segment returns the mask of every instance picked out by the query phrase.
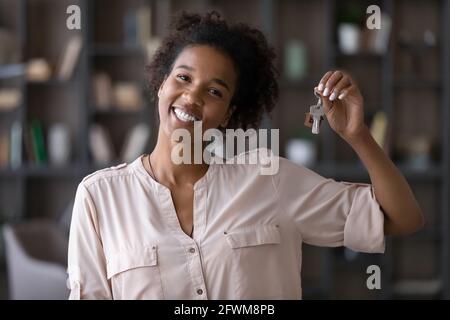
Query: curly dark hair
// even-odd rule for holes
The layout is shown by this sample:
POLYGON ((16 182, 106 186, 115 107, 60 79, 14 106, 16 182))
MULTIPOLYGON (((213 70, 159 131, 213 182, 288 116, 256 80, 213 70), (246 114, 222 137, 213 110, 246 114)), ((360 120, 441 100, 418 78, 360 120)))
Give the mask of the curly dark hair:
POLYGON ((177 57, 186 46, 197 45, 209 45, 219 50, 229 56, 233 62, 237 71, 238 79, 235 93, 231 101, 234 110, 226 128, 258 128, 264 113, 270 114, 276 104, 279 93, 277 79, 279 74, 274 65, 275 54, 273 49, 268 43, 262 32, 243 23, 229 24, 221 18, 219 13, 212 11, 203 15, 187 13, 183 11, 175 17, 170 26, 170 34, 166 37, 146 68, 149 88, 153 98, 157 97, 158 90, 165 77, 170 73, 177 57))

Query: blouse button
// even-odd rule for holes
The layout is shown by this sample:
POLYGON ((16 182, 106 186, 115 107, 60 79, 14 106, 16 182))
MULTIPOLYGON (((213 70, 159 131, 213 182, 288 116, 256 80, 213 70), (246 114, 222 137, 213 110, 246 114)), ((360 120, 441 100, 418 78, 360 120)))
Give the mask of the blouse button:
POLYGON ((190 253, 195 253, 195 248, 192 248, 192 246, 189 250, 190 253))
POLYGON ((197 289, 197 293, 198 295, 202 295, 203 294, 203 290, 201 289, 197 289))

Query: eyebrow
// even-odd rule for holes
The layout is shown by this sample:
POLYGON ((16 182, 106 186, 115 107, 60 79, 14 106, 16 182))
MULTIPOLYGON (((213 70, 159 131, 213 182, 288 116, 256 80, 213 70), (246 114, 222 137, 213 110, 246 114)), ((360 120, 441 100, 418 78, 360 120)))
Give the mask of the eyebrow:
MULTIPOLYGON (((213 81, 224 87, 229 91, 230 91, 230 89, 226 82, 222 80, 217 78, 213 78, 212 81, 213 81)), ((189 71, 194 71, 196 70, 192 67, 187 65, 180 65, 176 67, 176 69, 180 68, 185 69, 189 71)))

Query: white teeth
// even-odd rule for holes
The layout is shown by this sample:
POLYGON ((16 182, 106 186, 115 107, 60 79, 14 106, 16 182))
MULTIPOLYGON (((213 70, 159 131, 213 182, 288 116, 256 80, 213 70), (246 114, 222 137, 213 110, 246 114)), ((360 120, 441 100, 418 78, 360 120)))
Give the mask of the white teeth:
POLYGON ((195 118, 195 117, 188 114, 177 108, 174 108, 174 111, 178 119, 179 119, 186 122, 192 122, 198 119, 195 118))

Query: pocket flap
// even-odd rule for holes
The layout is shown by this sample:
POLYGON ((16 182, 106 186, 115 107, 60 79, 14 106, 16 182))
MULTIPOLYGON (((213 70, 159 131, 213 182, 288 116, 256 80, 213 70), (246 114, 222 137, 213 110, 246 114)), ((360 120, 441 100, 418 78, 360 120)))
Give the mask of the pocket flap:
POLYGON ((154 266, 158 265, 157 252, 157 245, 152 245, 134 249, 127 251, 122 251, 115 254, 108 260, 107 267, 107 278, 109 279, 115 275, 124 271, 136 268, 154 266))
POLYGON ((243 231, 237 231, 226 234, 226 238, 232 249, 253 246, 261 245, 266 244, 279 244, 281 240, 280 235, 279 228, 274 225, 266 225, 264 226, 260 226, 252 229, 248 229, 243 231))

